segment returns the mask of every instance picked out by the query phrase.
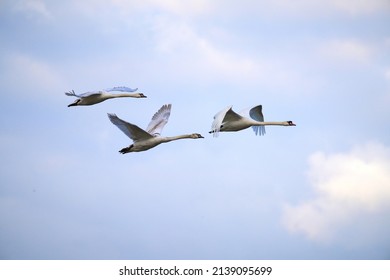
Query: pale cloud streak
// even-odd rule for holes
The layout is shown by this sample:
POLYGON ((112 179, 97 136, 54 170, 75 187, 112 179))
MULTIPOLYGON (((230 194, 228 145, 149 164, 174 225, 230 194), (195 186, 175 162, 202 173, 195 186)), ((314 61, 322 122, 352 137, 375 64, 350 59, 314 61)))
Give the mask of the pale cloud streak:
POLYGON ((8 70, 1 76, 0 80, 3 84, 12 85, 18 85, 19 93, 26 97, 38 97, 37 94, 40 96, 47 96, 51 95, 50 89, 57 88, 63 88, 65 84, 61 76, 54 67, 47 63, 38 59, 22 53, 10 53, 5 57, 1 58, 0 63, 3 64, 2 68, 8 70))
POLYGON ((51 12, 48 8, 45 2, 46 1, 38 0, 19 0, 21 1, 14 2, 14 9, 15 11, 20 12, 24 14, 29 18, 37 18, 47 20, 49 20, 53 18, 53 16, 51 12))
MULTIPOLYGON (((342 14, 350 16, 358 16, 377 13, 387 10, 388 12, 390 9, 390 3, 386 0, 363 0, 359 1, 351 0, 299 0, 295 1, 283 0, 265 0, 267 1, 256 2, 253 7, 252 11, 257 11, 267 16, 273 17, 278 16, 289 16, 293 17, 297 16, 307 18, 321 15, 326 16, 338 14, 342 14)), ((251 0, 242 2, 239 4, 253 4, 251 0)))
POLYGON ((320 48, 319 53, 327 58, 337 62, 346 63, 344 62, 353 63, 367 63, 373 60, 375 47, 371 46, 364 42, 353 39, 334 39, 324 43, 320 48))
POLYGON ((122 7, 126 8, 130 6, 131 8, 137 7, 141 9, 159 9, 166 12, 182 16, 193 16, 201 14, 208 13, 211 9, 212 2, 205 0, 196 0, 188 1, 172 0, 162 1, 156 0, 136 1, 137 3, 134 1, 118 0, 114 0, 114 3, 122 7))
POLYGON ((337 233, 362 214, 375 214, 379 212, 389 210, 390 194, 390 148, 379 143, 371 143, 366 145, 358 146, 347 153, 332 154, 328 155, 321 152, 313 154, 309 159, 309 165, 308 178, 315 194, 314 198, 294 206, 289 204, 284 208, 283 222, 286 228, 292 233, 302 233, 310 239, 320 241, 328 241, 337 239, 337 233))
POLYGON ((153 28, 155 41, 155 50, 167 56, 181 57, 181 63, 185 64, 187 71, 192 71, 204 74, 198 77, 209 79, 228 78, 233 80, 248 81, 256 79, 261 73, 261 68, 257 62, 248 56, 242 55, 227 48, 223 49, 218 47, 208 38, 196 32, 193 27, 183 21, 169 19, 165 17, 156 19, 155 24, 153 28))

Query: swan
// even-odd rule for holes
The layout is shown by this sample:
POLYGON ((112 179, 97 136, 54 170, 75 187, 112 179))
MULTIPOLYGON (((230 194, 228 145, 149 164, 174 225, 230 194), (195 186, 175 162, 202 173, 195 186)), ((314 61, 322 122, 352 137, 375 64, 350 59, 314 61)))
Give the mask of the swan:
POLYGON ((183 139, 193 139, 204 138, 203 136, 197 133, 181 135, 177 136, 169 137, 164 137, 160 136, 161 132, 165 125, 168 121, 170 115, 171 109, 171 104, 167 104, 162 106, 154 115, 145 131, 136 125, 129 123, 119 118, 114 114, 107 113, 111 122, 119 128, 126 135, 133 140, 133 144, 118 151, 122 154, 133 152, 139 152, 147 150, 152 148, 160 144, 176 140, 183 139))
POLYGON ((75 94, 74 90, 64 93, 68 96, 74 96, 79 98, 67 106, 69 107, 73 106, 86 105, 91 105, 99 103, 111 98, 126 97, 143 98, 147 97, 142 93, 127 93, 130 92, 134 92, 138 90, 138 88, 133 89, 123 86, 119 86, 121 87, 116 87, 110 88, 100 91, 94 91, 88 92, 81 94, 75 94), (124 93, 112 94, 113 91, 126 92, 124 93))
POLYGON ((256 135, 265 135, 265 126, 268 125, 291 126, 296 126, 292 121, 272 122, 264 122, 264 117, 262 111, 262 104, 254 107, 249 108, 242 111, 238 114, 232 110, 232 106, 229 106, 219 112, 214 116, 214 120, 212 124, 212 130, 208 133, 213 133, 214 138, 218 136, 219 132, 230 131, 237 131, 252 127, 256 135))

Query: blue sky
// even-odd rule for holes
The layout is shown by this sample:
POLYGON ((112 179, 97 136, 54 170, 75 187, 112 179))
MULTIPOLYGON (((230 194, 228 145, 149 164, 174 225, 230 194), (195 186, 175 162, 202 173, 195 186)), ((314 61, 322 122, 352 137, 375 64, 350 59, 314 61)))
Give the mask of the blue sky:
POLYGON ((390 132, 390 2, 386 0, 347 0, 251 1, 183 1, 173 0, 123 1, 82 1, 6 0, 0 2, 0 82, 2 87, 0 147, 0 259, 388 259, 390 255, 390 132), (107 113, 113 113, 130 122, 146 127, 152 116, 162 105, 172 102, 172 114, 162 134, 168 136, 197 132, 206 139, 180 141, 164 144, 145 152, 122 155, 117 152, 132 142, 108 120, 107 113), (234 133, 221 133, 217 139, 208 134, 214 114, 229 105, 238 110, 262 103, 266 122, 293 120, 297 127, 268 127, 265 137, 256 137, 250 129, 234 133), (139 88, 148 98, 111 100, 89 107, 66 107, 75 99, 64 95, 65 91, 74 90, 78 93, 123 85, 139 88))

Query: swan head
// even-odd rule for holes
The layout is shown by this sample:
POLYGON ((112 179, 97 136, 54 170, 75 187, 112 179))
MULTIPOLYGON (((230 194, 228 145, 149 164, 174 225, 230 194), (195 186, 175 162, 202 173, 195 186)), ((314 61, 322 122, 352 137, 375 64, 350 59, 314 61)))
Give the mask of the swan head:
POLYGON ((295 124, 291 121, 286 121, 285 124, 285 126, 296 126, 296 124, 295 124))
POLYGON ((76 100, 72 103, 68 105, 68 107, 75 106, 79 105, 79 103, 81 100, 82 99, 78 99, 76 100))
POLYGON ((138 98, 147 98, 147 96, 142 93, 137 93, 136 96, 138 98))
POLYGON ((204 138, 201 134, 195 133, 194 133, 190 135, 191 138, 196 139, 200 138, 204 138))

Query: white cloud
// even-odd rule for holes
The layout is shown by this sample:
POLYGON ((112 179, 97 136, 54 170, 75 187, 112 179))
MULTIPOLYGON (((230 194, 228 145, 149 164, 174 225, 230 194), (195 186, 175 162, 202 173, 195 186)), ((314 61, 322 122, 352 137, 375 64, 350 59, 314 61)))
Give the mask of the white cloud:
POLYGON ((288 13, 293 13, 307 16, 321 14, 332 14, 336 12, 347 14, 352 16, 356 16, 378 12, 385 10, 390 8, 389 2, 386 0, 358 0, 360 1, 352 0, 300 0, 296 1, 282 0, 275 1, 269 1, 278 7, 281 11, 288 13))
POLYGON ((14 87, 14 85, 18 85, 19 93, 27 96, 39 94, 39 95, 52 93, 52 88, 63 88, 64 82, 58 73, 47 63, 24 54, 16 53, 12 53, 1 59, 0 63, 5 65, 0 67, 6 70, 1 76, 0 80, 3 85, 10 89, 14 87))
POLYGON ((44 1, 38 0, 21 0, 19 1, 14 3, 15 5, 14 7, 16 11, 22 12, 22 13, 26 14, 27 17, 33 18, 37 17, 41 19, 52 19, 53 17, 52 13, 49 10, 46 5, 44 1))
POLYGON ((264 18, 278 18, 283 19, 291 17, 310 18, 327 17, 337 15, 355 17, 385 12, 390 12, 390 2, 387 0, 331 0, 297 0, 293 1, 287 0, 265 0, 261 1, 243 0, 239 2, 235 1, 214 1, 214 6, 210 7, 213 13, 226 14, 230 16, 237 16, 241 17, 255 14, 263 17, 264 18))
POLYGON ((236 44, 230 45, 229 42, 236 42, 238 39, 232 34, 227 34, 222 32, 221 40, 218 39, 219 33, 215 30, 216 36, 201 33, 193 26, 182 20, 163 17, 159 17, 155 19, 153 30, 156 51, 162 53, 161 57, 165 57, 171 63, 166 71, 175 72, 169 76, 177 78, 179 74, 188 77, 197 77, 198 80, 209 81, 228 81, 232 84, 251 86, 255 85, 263 88, 278 89, 281 94, 288 94, 292 88, 299 88, 300 94, 313 86, 313 78, 306 75, 298 70, 295 60, 285 59, 287 57, 280 54, 276 55, 264 54, 260 52, 247 52, 236 44))
POLYGON ((377 12, 380 12, 385 10, 389 11, 390 7, 390 2, 387 0, 358 0, 360 1, 352 0, 331 0, 329 2, 330 6, 337 10, 345 12, 351 15, 370 14, 377 12))
MULTIPOLYGON (((74 3, 86 13, 96 14, 97 10, 103 12, 108 11, 113 7, 118 7, 122 15, 130 15, 135 16, 140 13, 147 12, 153 14, 160 14, 165 13, 171 16, 186 18, 193 18, 199 16, 208 16, 212 17, 225 16, 233 17, 237 16, 260 15, 266 17, 283 17, 288 16, 309 18, 316 17, 320 15, 333 15, 337 13, 344 15, 357 16, 371 14, 386 11, 390 11, 390 2, 387 0, 299 0, 292 1, 288 0, 268 0, 258 1, 248 0, 236 1, 216 0, 212 1, 206 0, 190 0, 186 1, 178 0, 146 0, 142 1, 120 0, 84 0, 81 4, 79 0, 74 3)), ((32 2, 43 2, 38 0, 32 0, 32 2)), ((30 1, 24 0, 25 3, 30 1)))
POLYGON ((317 197, 295 206, 287 205, 284 212, 283 222, 289 231, 295 233, 301 233, 314 240, 330 240, 349 223, 355 220, 362 214, 374 215, 379 212, 389 209, 390 197, 390 148, 378 143, 372 143, 356 147, 348 153, 326 155, 320 152, 312 155, 309 159, 310 166, 308 176, 317 197))
MULTIPOLYGON (((203 14, 209 12, 211 8, 211 4, 210 1, 204 0, 180 1, 182 0, 168 0, 164 1, 154 0, 149 0, 147 1, 143 1, 143 4, 146 8, 151 7, 158 7, 165 11, 173 13, 179 15, 192 15, 203 14)), ((126 3, 126 1, 121 1, 122 3, 126 3)))
POLYGON ((206 78, 214 78, 218 76, 225 78, 236 78, 250 80, 255 80, 261 72, 259 65, 252 59, 242 54, 237 53, 228 49, 222 49, 216 46, 207 38, 202 36, 194 31, 192 27, 183 21, 170 19, 162 17, 155 20, 154 31, 156 43, 156 51, 164 53, 165 56, 179 57, 187 70, 191 69, 196 71, 206 78))
POLYGON ((333 40, 325 43, 320 49, 320 53, 326 57, 335 61, 343 63, 347 62, 354 63, 365 63, 370 62, 372 58, 374 53, 374 49, 370 46, 365 43, 355 40, 351 39, 341 39, 339 40, 333 40))
POLYGON ((159 14, 164 13, 181 17, 188 17, 188 18, 209 13, 213 10, 214 3, 207 0, 190 0, 186 1, 176 0, 168 0, 164 1, 158 0, 131 1, 127 0, 113 0, 109 1, 103 0, 88 0, 81 3, 76 3, 78 6, 83 7, 84 12, 90 13, 91 11, 96 11, 96 9, 100 9, 107 10, 107 7, 118 7, 123 15, 134 15, 145 12, 155 13, 159 14))

